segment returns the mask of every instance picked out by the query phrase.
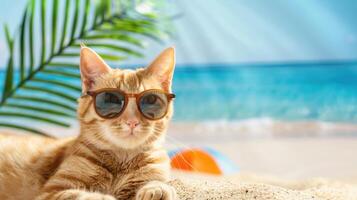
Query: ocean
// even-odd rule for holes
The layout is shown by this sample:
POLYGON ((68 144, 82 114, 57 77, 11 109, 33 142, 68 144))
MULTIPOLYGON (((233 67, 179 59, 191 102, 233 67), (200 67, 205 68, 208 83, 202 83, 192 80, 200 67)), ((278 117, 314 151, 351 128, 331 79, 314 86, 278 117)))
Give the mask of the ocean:
POLYGON ((195 121, 220 119, 229 120, 237 120, 257 118, 269 118, 278 120, 299 121, 325 121, 357 123, 357 64, 330 64, 297 64, 263 65, 234 65, 186 66, 179 66, 175 73, 173 90, 177 95, 175 102, 175 120, 182 121, 195 121))
MULTIPOLYGON (((292 64, 266 64, 244 65, 240 64, 190 65, 180 65, 176 67, 173 84, 173 91, 177 96, 174 101, 175 107, 174 121, 180 121, 231 120, 237 120, 257 118, 270 118, 280 120, 304 121, 311 120, 357 123, 357 63, 343 64, 292 64)), ((0 88, 3 87, 4 70, 0 74, 0 88)), ((51 76, 51 79, 63 79, 62 77, 51 76)), ((49 79, 48 75, 41 76, 49 79)), ((79 85, 79 81, 72 81, 79 85)))

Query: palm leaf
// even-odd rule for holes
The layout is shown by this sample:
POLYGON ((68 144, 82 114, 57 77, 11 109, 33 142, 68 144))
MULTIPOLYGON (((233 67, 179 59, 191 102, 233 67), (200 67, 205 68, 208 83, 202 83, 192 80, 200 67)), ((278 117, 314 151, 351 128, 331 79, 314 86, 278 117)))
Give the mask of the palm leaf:
POLYGON ((53 119, 47 118, 49 117, 39 116, 37 113, 36 115, 32 114, 28 114, 21 112, 0 112, 0 116, 11 117, 25 118, 30 119, 36 120, 49 123, 52 124, 65 127, 69 127, 69 124, 65 122, 53 119))
POLYGON ((99 32, 92 35, 85 35, 83 38, 87 40, 111 39, 114 40, 123 41, 123 40, 133 45, 140 47, 144 47, 143 43, 138 39, 127 34, 123 34, 119 32, 115 32, 109 31, 111 32, 107 32, 101 31, 103 32, 99 32))
POLYGON ((41 46, 42 44, 41 51, 41 57, 40 61, 43 63, 45 62, 46 50, 46 0, 41 0, 41 18, 41 46))
POLYGON ((76 110, 75 106, 72 106, 67 103, 64 103, 60 101, 47 99, 46 98, 29 96, 25 95, 14 95, 12 98, 12 99, 20 101, 24 101, 30 103, 37 104, 35 103, 40 103, 41 105, 45 104, 52 107, 54 106, 62 109, 66 109, 66 110, 71 112, 75 112, 76 110))
POLYGON ((73 102, 76 102, 77 98, 67 94, 67 93, 60 91, 52 89, 46 87, 30 86, 23 86, 22 88, 26 90, 38 92, 48 93, 47 94, 62 98, 73 102))
MULTIPOLYGON (((115 61, 123 60, 127 57, 121 56, 105 53, 99 53, 99 54, 102 58, 106 60, 115 61)), ((78 57, 80 56, 79 52, 75 52, 77 53, 63 53, 60 55, 58 56, 63 57, 78 57)), ((75 67, 78 68, 78 66, 75 67)))
POLYGON ((60 70, 61 71, 57 70, 50 69, 46 69, 41 71, 44 73, 49 74, 58 75, 66 77, 77 78, 79 79, 80 78, 80 74, 78 73, 66 71, 60 70))
POLYGON ((64 88, 72 90, 76 92, 81 92, 81 88, 79 86, 75 85, 65 82, 51 79, 35 78, 31 81, 35 82, 49 84, 53 84, 51 85, 57 86, 64 87, 64 88))
POLYGON ((52 16, 52 39, 51 50, 51 54, 54 54, 55 52, 57 37, 57 20, 58 4, 58 0, 53 0, 53 4, 52 11, 53 15, 52 16))
MULTIPOLYGON (((139 57, 143 57, 143 54, 135 50, 118 45, 114 44, 102 43, 89 43, 89 42, 85 44, 92 47, 104 48, 102 49, 108 49, 114 51, 125 53, 134 56, 139 57)), ((72 46, 80 47, 80 44, 76 44, 72 46)))
POLYGON ((28 132, 29 132, 42 135, 49 136, 50 138, 50 135, 48 135, 45 133, 39 130, 29 127, 22 125, 13 124, 0 122, 0 127, 4 127, 9 128, 21 130, 28 132))
POLYGON ((71 33, 70 38, 75 38, 75 36, 77 25, 78 18, 79 8, 79 0, 74 0, 75 2, 75 8, 73 20, 72 26, 72 30, 71 33))
MULTIPOLYGON (((77 63, 61 62, 51 62, 46 66, 58 67, 62 67, 75 69, 79 69, 79 64, 77 63)), ((61 55, 57 55, 60 56, 64 54, 59 54, 61 55)))
POLYGON ((62 38, 61 36, 60 47, 66 46, 65 45, 65 41, 67 33, 67 25, 69 16, 70 4, 70 0, 66 0, 65 5, 64 11, 65 9, 63 24, 62 29, 63 27, 62 38))
POLYGON ((20 76, 21 80, 24 79, 25 73, 25 55, 25 41, 24 43, 25 37, 25 32, 27 16, 28 10, 26 9, 22 19, 20 31, 20 49, 19 47, 20 53, 20 76))
POLYGON ((18 34, 10 34, 9 29, 5 26, 5 32, 9 53, 8 63, 7 63, 0 106, 0 127, 12 128, 39 134, 47 134, 31 126, 31 122, 23 125, 22 121, 34 121, 68 128, 69 123, 65 122, 60 118, 75 118, 76 102, 81 92, 78 63, 73 61, 79 57, 79 51, 80 43, 84 41, 89 46, 95 48, 105 60, 114 61, 123 60, 131 56, 143 57, 142 48, 146 47, 142 42, 142 36, 159 41, 168 34, 158 24, 166 19, 164 14, 147 15, 137 13, 134 4, 129 0, 68 0, 64 1, 54 0, 29 0, 20 21, 18 34), (8 118, 21 119, 21 123, 17 120, 11 123, 6 122, 8 118), (34 35, 39 36, 39 41, 33 41, 34 35), (14 75, 19 71, 19 79, 14 75), (20 67, 15 69, 14 65, 20 67), (161 20, 158 16, 163 16, 161 20), (18 44, 15 48, 14 43, 18 44))
POLYGON ((34 65, 34 46, 32 38, 34 38, 34 32, 33 28, 34 24, 35 8, 35 0, 31 0, 30 3, 30 17, 29 24, 28 28, 29 36, 30 39, 28 40, 29 44, 30 64, 29 62, 29 72, 32 72, 34 65))
POLYGON ((14 108, 27 111, 35 112, 39 112, 51 115, 67 117, 72 117, 74 116, 70 114, 65 112, 56 110, 52 108, 42 108, 37 106, 29 105, 24 105, 16 103, 9 103, 5 106, 7 107, 14 108))
POLYGON ((4 85, 2 99, 2 103, 3 105, 4 101, 10 93, 13 85, 14 70, 13 63, 13 40, 10 35, 9 30, 7 26, 4 27, 7 42, 10 54, 6 70, 5 82, 4 85))

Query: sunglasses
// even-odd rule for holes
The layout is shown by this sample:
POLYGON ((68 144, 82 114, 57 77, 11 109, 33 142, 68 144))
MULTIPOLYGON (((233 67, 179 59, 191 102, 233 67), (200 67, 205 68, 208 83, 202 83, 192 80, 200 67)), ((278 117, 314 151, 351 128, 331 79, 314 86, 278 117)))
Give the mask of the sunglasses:
POLYGON ((129 98, 135 98, 136 100, 137 107, 142 116, 150 120, 158 120, 162 118, 167 114, 170 101, 175 98, 175 94, 167 93, 161 90, 157 89, 152 89, 144 91, 140 93, 135 94, 131 93, 126 93, 118 89, 112 88, 108 88, 95 91, 90 91, 86 93, 93 98, 94 102, 93 104, 96 112, 99 116, 103 118, 110 119, 118 117, 122 114, 128 104, 129 98))

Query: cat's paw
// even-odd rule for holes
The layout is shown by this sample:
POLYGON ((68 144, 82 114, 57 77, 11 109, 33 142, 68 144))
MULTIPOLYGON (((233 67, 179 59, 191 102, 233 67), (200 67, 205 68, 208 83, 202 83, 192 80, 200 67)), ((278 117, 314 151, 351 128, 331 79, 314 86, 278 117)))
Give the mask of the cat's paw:
POLYGON ((115 200, 117 199, 112 196, 98 193, 87 192, 83 192, 75 199, 78 200, 115 200))
POLYGON ((157 181, 153 181, 148 183, 141 188, 139 190, 136 195, 136 200, 175 200, 176 198, 176 192, 174 188, 162 182, 157 181))

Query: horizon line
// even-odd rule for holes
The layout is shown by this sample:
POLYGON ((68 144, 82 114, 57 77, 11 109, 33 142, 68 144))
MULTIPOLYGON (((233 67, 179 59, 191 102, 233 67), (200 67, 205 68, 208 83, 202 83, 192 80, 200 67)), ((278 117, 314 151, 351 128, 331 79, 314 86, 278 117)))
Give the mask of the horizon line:
MULTIPOLYGON (((340 65, 344 66, 357 65, 357 59, 345 59, 343 60, 335 59, 333 60, 309 60, 303 61, 305 60, 293 61, 270 61, 266 62, 262 61, 254 62, 255 61, 249 62, 223 62, 201 63, 184 63, 176 64, 176 67, 185 68, 206 68, 229 67, 281 67, 289 65, 290 67, 309 66, 309 65, 328 66, 340 65)), ((145 66, 148 64, 124 64, 125 68, 135 68, 145 66)), ((4 71, 6 70, 6 66, 0 67, 0 71, 4 71)), ((120 67, 117 65, 112 65, 115 67, 120 67)), ((15 70, 19 69, 15 66, 15 70)))
MULTIPOLYGON (((272 67, 279 67, 288 65, 293 66, 300 66, 319 65, 323 66, 344 65, 357 65, 357 59, 333 59, 329 60, 308 60, 286 61, 260 61, 254 62, 256 61, 248 62, 222 62, 200 63, 180 63, 175 65, 180 68, 185 67, 207 67, 205 68, 214 67, 220 67, 218 66, 227 67, 265 67, 263 66, 272 67)), ((125 65, 125 67, 134 68, 138 66, 144 66, 148 64, 127 64, 129 65, 125 65)))

